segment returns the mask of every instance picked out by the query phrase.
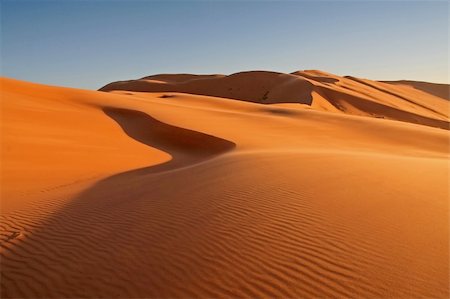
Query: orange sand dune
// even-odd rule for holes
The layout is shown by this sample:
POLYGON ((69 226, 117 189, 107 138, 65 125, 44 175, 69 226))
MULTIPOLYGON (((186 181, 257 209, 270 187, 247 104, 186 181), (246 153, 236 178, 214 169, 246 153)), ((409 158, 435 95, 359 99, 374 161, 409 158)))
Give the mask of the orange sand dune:
POLYGON ((281 74, 263 72, 207 77, 160 75, 134 82, 110 85, 104 92, 46 86, 1 78, 1 135, 2 139, 1 196, 1 298, 117 297, 126 298, 329 298, 344 297, 367 298, 448 298, 449 294, 449 132, 443 129, 448 122, 446 100, 406 85, 339 77, 319 71, 308 71, 303 73, 281 74), (192 94, 182 93, 173 86, 194 86, 192 94), (261 96, 273 105, 254 103, 261 96), (239 88, 229 97, 228 86, 239 88), (159 87, 161 92, 143 92, 159 87))
POLYGON ((241 72, 227 76, 219 75, 192 75, 186 74, 156 75, 136 80, 113 82, 101 88, 102 91, 123 90, 141 92, 180 92, 201 95, 206 95, 267 104, 280 103, 296 103, 303 104, 320 111, 341 112, 348 114, 390 119, 427 125, 447 129, 449 128, 449 112, 450 106, 448 94, 450 89, 449 85, 409 81, 387 82, 380 82, 350 77, 342 77, 316 70, 294 72, 290 74, 262 71, 241 72))

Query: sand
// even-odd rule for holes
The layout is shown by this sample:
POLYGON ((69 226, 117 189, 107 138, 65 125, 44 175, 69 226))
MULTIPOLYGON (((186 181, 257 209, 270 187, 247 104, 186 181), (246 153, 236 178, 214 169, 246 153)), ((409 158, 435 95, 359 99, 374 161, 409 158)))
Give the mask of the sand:
POLYGON ((305 71, 289 74, 266 72, 248 72, 229 75, 156 75, 139 80, 109 84, 99 92, 41 85, 5 78, 1 79, 1 292, 1 298, 59 298, 63 297, 180 298, 334 298, 338 297, 373 298, 447 298, 449 294, 449 162, 448 101, 440 85, 413 81, 380 82, 350 77, 340 77, 320 71, 305 71))

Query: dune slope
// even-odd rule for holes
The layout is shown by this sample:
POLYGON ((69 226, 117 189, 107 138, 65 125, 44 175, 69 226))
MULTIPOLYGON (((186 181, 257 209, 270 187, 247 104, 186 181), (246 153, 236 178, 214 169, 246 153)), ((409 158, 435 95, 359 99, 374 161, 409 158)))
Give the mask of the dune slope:
MULTIPOLYGON (((136 298, 244 298, 269 297, 308 298, 327 297, 384 298, 447 298, 449 294, 448 168, 450 139, 448 131, 429 126, 315 109, 305 109, 282 103, 270 105, 176 92, 90 91, 39 85, 4 78, 1 82, 2 117, 1 220, 1 298, 117 297, 136 298)), ((406 112, 416 109, 417 114, 440 122, 438 103, 421 98, 420 106, 403 99, 406 109, 396 101, 397 109, 406 112)), ((162 76, 149 79, 162 82, 220 80, 220 75, 204 78, 186 76, 180 77, 162 76)), ((318 94, 318 88, 305 77, 299 83, 313 89, 311 106, 318 94)), ((330 74, 308 73, 324 83, 334 84, 330 74)), ((395 93, 409 100, 408 89, 401 88, 395 93)), ((369 85, 345 77, 349 84, 369 85)))

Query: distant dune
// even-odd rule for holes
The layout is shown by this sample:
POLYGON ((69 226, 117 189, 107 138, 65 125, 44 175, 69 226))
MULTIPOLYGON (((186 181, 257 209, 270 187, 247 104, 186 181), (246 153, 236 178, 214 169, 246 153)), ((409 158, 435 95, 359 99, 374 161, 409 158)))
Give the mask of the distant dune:
POLYGON ((320 71, 305 71, 288 74, 258 71, 229 75, 157 75, 135 80, 111 83, 97 91, 48 86, 1 78, 1 169, 0 268, 1 298, 393 298, 449 298, 449 292, 449 101, 442 85, 412 81, 380 82, 350 77, 340 77, 320 71))
POLYGON ((294 103, 303 104, 320 111, 341 112, 348 114, 390 119, 449 129, 448 112, 450 108, 449 97, 450 85, 410 81, 380 82, 352 77, 341 77, 318 70, 295 71, 290 74, 262 71, 241 72, 227 76, 221 75, 205 75, 175 74, 155 75, 136 80, 114 82, 102 87, 100 91, 125 90, 139 92, 178 92, 219 97, 266 104, 283 103, 294 103))

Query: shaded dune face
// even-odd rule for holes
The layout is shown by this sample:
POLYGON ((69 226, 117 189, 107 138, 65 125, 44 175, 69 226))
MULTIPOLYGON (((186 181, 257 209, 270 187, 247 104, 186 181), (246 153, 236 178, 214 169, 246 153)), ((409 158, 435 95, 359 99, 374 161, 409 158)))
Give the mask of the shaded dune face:
POLYGON ((388 90, 390 89, 385 86, 378 86, 375 84, 373 84, 367 80, 362 80, 357 78, 351 77, 346 77, 357 82, 361 84, 367 85, 369 87, 395 97, 400 98, 400 99, 410 103, 410 104, 414 104, 420 107, 428 110, 431 112, 435 113, 444 117, 448 117, 447 113, 443 113, 446 111, 439 111, 438 109, 434 109, 431 105, 426 105, 426 103, 421 103, 417 101, 415 101, 411 99, 406 96, 394 91, 388 90))
POLYGON ((142 112, 129 109, 106 107, 102 109, 107 115, 117 122, 128 136, 142 143, 158 149, 170 154, 172 158, 168 162, 152 167, 150 171, 154 172, 177 168, 193 164, 221 154, 234 148, 235 144, 229 141, 202 133, 165 124, 142 112))
POLYGON ((410 86, 414 88, 425 92, 436 96, 447 100, 450 100, 450 89, 448 84, 440 84, 424 82, 412 81, 404 80, 400 80, 398 81, 380 81, 382 82, 395 85, 403 85, 410 86))
POLYGON ((193 94, 213 96, 259 103, 277 103, 281 102, 311 104, 312 100, 311 92, 313 85, 299 77, 287 74, 259 71, 237 73, 228 76, 208 75, 157 75, 143 78, 139 80, 123 81, 109 84, 101 88, 100 91, 122 90, 146 92, 181 92, 193 94))
MULTIPOLYGON (((449 122, 444 120, 423 116, 422 115, 406 111, 402 109, 381 104, 367 99, 352 95, 346 95, 335 90, 322 87, 317 87, 317 93, 325 98, 337 109, 345 112, 350 111, 350 114, 363 115, 369 112, 371 117, 393 119, 406 122, 410 122, 449 130, 449 122)), ((435 112, 439 115, 442 115, 441 112, 435 112)))
POLYGON ((178 83, 202 79, 208 79, 226 77, 223 75, 204 75, 184 74, 162 74, 158 75, 154 75, 141 78, 140 80, 150 80, 159 82, 172 83, 178 83))
POLYGON ((448 101, 449 85, 409 81, 387 82, 379 82, 347 76, 342 77, 316 70, 299 71, 289 74, 261 71, 253 71, 236 73, 228 76, 218 75, 210 75, 170 74, 149 76, 138 80, 120 81, 111 83, 101 88, 100 91, 107 91, 122 90, 140 92, 179 92, 227 98, 266 104, 285 103, 296 103, 310 106, 316 110, 390 119, 420 124, 449 130, 448 112, 450 108, 448 101))

